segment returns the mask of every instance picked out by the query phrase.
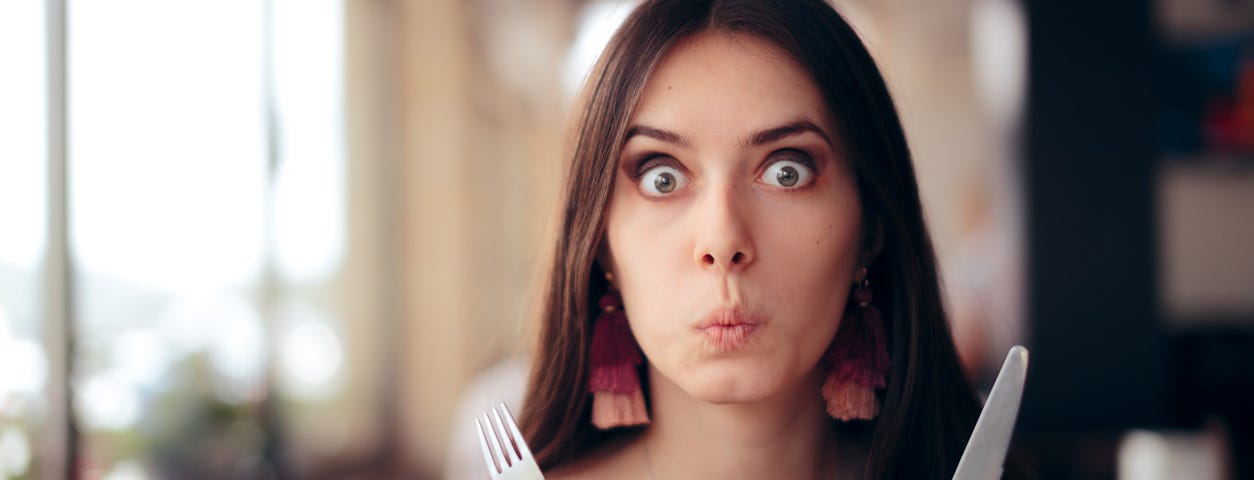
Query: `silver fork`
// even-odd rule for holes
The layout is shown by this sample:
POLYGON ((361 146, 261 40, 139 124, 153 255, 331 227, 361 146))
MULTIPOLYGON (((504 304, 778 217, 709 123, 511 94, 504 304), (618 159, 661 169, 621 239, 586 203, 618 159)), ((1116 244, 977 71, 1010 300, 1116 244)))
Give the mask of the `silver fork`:
POLYGON ((486 466, 493 480, 543 480, 543 476, 531 452, 527 446, 506 404, 502 402, 499 407, 493 408, 483 414, 482 419, 475 419, 486 466))

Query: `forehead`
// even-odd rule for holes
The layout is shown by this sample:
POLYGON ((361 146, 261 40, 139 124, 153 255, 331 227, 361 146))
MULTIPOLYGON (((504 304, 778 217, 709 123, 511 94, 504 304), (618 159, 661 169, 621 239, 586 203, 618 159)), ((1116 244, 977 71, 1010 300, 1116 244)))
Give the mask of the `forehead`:
POLYGON ((667 51, 647 80, 634 116, 635 122, 681 129, 687 125, 697 125, 741 131, 796 120, 803 117, 820 124, 826 131, 832 132, 832 116, 819 90, 808 74, 793 58, 773 44, 749 35, 718 32, 704 32, 686 40, 667 51))

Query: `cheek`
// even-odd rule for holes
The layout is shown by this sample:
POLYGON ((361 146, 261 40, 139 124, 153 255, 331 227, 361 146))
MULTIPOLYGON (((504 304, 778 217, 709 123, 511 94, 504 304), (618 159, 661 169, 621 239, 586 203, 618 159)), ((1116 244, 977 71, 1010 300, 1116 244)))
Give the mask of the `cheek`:
POLYGON ((648 205, 640 205, 648 201, 632 198, 620 198, 628 195, 616 195, 616 199, 608 214, 605 239, 608 243, 616 276, 623 281, 634 281, 638 276, 659 274, 674 263, 672 257, 675 243, 676 225, 674 220, 668 217, 667 209, 652 208, 648 205))
MULTIPOLYGON (((691 244, 683 224, 681 209, 671 206, 660 206, 639 198, 630 198, 628 193, 618 192, 608 215, 605 240, 608 244, 612 269, 629 312, 654 313, 649 310, 672 311, 677 299, 681 298, 682 292, 676 291, 675 287, 685 284, 683 277, 689 251, 684 247, 691 244)), ((636 315, 652 319, 657 315, 636 315)))
POLYGON ((833 221, 819 221, 806 224, 781 225, 774 229, 769 244, 772 248, 762 253, 762 261, 771 263, 762 267, 775 275, 780 284, 788 286, 790 291, 828 296, 845 290, 852 285, 852 276, 858 255, 858 229, 855 222, 851 225, 838 225, 833 221))
POLYGON ((825 348, 836 330, 852 287, 853 276, 860 249, 860 215, 855 203, 843 203, 851 207, 836 209, 814 207, 789 219, 805 218, 805 221, 778 221, 762 235, 761 270, 765 277, 761 283, 767 297, 768 306, 776 309, 782 318, 788 319, 790 336, 806 348, 825 348), (823 344, 816 347, 809 344, 823 344))

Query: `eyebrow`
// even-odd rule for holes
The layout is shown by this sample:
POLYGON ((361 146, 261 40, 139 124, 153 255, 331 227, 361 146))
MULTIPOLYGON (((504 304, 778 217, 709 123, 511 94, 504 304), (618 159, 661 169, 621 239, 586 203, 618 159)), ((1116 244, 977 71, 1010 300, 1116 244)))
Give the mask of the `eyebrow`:
POLYGON ((664 142, 678 145, 684 147, 689 147, 690 143, 682 136, 675 132, 657 128, 641 125, 633 125, 627 132, 624 138, 624 144, 635 136, 644 136, 656 139, 664 142))
POLYGON ((834 145, 824 130, 823 130, 810 120, 798 120, 776 127, 760 131, 750 136, 746 145, 749 146, 760 146, 778 141, 782 139, 808 132, 814 133, 821 137, 829 146, 834 147, 834 145))
MULTIPOLYGON (((741 145, 748 146, 760 146, 793 136, 809 132, 817 134, 830 146, 834 145, 825 131, 809 120, 801 119, 779 126, 759 131, 749 136, 741 145)), ((684 136, 672 131, 638 124, 630 127, 624 138, 624 144, 636 136, 643 136, 684 147, 690 147, 690 143, 684 136)))

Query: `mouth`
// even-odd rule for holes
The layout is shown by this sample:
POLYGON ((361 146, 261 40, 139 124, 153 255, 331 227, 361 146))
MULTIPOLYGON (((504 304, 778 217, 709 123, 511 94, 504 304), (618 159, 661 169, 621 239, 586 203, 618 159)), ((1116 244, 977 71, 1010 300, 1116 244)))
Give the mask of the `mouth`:
POLYGON ((723 351, 729 351, 741 348, 748 343, 749 338, 763 322, 750 312, 740 307, 721 307, 710 312, 697 327, 698 331, 702 333, 707 343, 717 349, 723 351))

